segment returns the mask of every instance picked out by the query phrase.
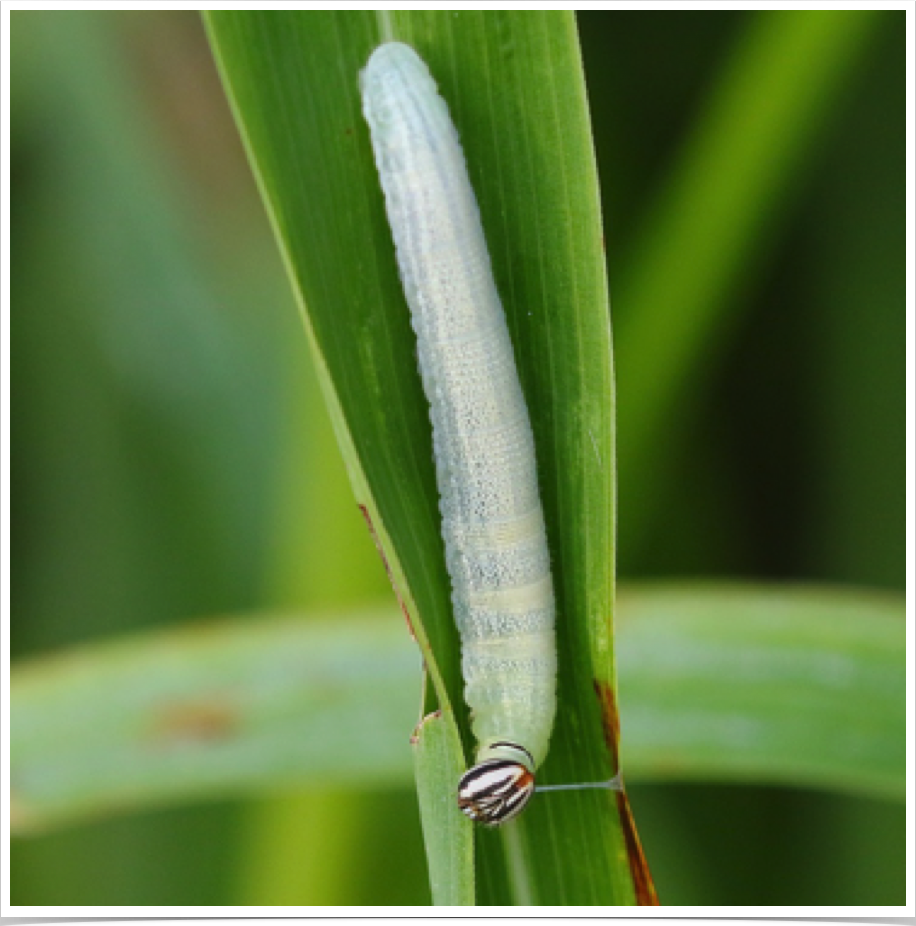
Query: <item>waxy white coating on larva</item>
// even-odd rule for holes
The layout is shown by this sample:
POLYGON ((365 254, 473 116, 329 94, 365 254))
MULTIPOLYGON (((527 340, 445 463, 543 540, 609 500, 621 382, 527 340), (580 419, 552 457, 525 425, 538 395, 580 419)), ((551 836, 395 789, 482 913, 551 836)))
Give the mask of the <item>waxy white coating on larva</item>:
POLYGON ((536 767, 546 755, 555 712, 556 649, 554 627, 554 598, 543 517, 538 491, 533 438, 503 309, 496 289, 479 214, 458 135, 426 65, 408 45, 388 42, 375 50, 361 76, 364 114, 368 122, 403 284, 417 337, 420 372, 430 408, 447 565, 452 581, 455 619, 462 639, 462 667, 480 761, 494 757, 518 759, 517 752, 490 745, 500 741, 518 744, 531 753, 536 767))

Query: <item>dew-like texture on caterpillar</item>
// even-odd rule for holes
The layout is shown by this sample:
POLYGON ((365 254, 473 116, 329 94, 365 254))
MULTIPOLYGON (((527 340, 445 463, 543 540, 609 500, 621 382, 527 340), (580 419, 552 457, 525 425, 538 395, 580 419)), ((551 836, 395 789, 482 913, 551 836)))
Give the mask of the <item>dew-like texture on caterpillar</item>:
MULTIPOLYGON (((478 744, 477 762, 509 759, 534 769, 546 755, 555 712, 556 649, 554 626, 554 598, 543 515, 538 490, 533 437, 502 306, 496 289, 477 204, 456 129, 426 65, 408 45, 392 42, 376 48, 361 76, 364 115, 368 122, 403 284, 417 338, 420 372, 430 408, 443 534, 456 623, 461 636, 465 694, 478 744), (530 753, 534 763, 521 758, 513 743, 530 753)), ((505 808, 500 822, 518 811, 505 808)))

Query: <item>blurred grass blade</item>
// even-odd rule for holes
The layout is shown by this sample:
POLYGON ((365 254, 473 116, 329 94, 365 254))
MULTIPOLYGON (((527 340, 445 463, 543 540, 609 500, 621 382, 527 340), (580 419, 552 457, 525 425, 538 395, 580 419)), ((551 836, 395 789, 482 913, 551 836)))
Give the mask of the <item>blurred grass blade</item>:
POLYGON ((620 262, 622 274, 614 295, 617 312, 616 341, 620 392, 619 415, 622 524, 624 531, 644 529, 652 523, 645 513, 652 505, 659 480, 648 476, 666 459, 657 452, 688 382, 694 394, 714 348, 737 318, 728 300, 781 214, 785 212, 809 154, 846 83, 881 21, 880 10, 757 11, 747 33, 734 49, 729 66, 723 69, 705 110, 648 215, 629 261, 620 262))
MULTIPOLYGON (((382 613, 249 619, 159 633, 75 650, 16 666, 12 672, 11 759, 13 826, 19 832, 55 826, 74 818, 205 796, 265 792, 282 787, 405 782, 411 773, 407 734, 416 717, 417 656, 391 608, 382 613)), ((783 783, 903 799, 905 784, 905 609, 902 597, 826 588, 699 587, 630 588, 621 593, 619 631, 625 771, 631 781, 684 778, 783 783)), ((434 778, 454 773, 457 751, 450 724, 425 722, 416 745, 416 761, 431 763, 420 800, 454 806, 453 788, 443 795, 434 778)), ((564 813, 574 793, 537 796, 534 803, 564 813)))
MULTIPOLYGON (((295 13, 219 11, 206 14, 211 42, 294 283, 351 480, 422 650, 445 724, 457 721, 466 751, 471 745, 462 692, 459 652, 442 552, 428 413, 414 361, 415 349, 358 95, 357 75, 383 34, 413 43, 436 75, 462 136, 530 410, 558 597, 560 722, 541 776, 547 782, 599 777, 614 771, 615 687, 610 627, 613 605, 614 469, 612 380, 608 307, 594 160, 574 20, 568 13, 392 12, 295 13)), ((593 794, 570 795, 564 814, 552 813, 545 802, 528 812, 526 860, 541 903, 633 904, 637 899, 626 859, 627 844, 618 808, 593 794), (555 854, 547 846, 577 845, 579 852, 555 854)), ((501 879, 478 880, 480 903, 510 903, 501 879)), ((478 872, 499 870, 501 844, 482 838, 478 872)))
POLYGON ((429 865, 430 884, 434 904, 446 906, 473 906, 475 902, 473 871, 474 836, 472 823, 459 811, 454 795, 455 782, 465 771, 464 755, 453 724, 444 723, 439 712, 423 718, 414 735, 413 742, 421 815, 429 865))
POLYGON ((642 778, 685 778, 760 781, 843 790, 867 795, 903 799, 906 776, 906 629, 904 601, 896 595, 786 586, 782 590, 726 585, 719 587, 643 587, 621 595, 619 641, 623 739, 627 769, 642 778))
POLYGON ((11 748, 14 759, 12 808, 16 829, 41 828, 55 821, 116 808, 243 791, 260 793, 279 787, 356 783, 370 785, 405 781, 411 765, 406 739, 416 717, 417 652, 397 620, 379 620, 379 615, 352 613, 344 620, 258 620, 228 625, 199 626, 112 644, 80 648, 17 668, 14 674, 11 748))

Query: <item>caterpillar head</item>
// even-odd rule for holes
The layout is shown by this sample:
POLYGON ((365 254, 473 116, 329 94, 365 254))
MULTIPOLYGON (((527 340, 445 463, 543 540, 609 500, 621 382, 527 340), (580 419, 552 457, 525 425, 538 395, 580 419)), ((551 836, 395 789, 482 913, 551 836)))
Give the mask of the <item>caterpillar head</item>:
POLYGON ((523 810, 535 790, 535 779, 533 773, 526 763, 515 759, 496 757, 480 761, 463 775, 459 783, 457 799, 461 811, 474 821, 487 826, 495 827, 510 820, 523 810))

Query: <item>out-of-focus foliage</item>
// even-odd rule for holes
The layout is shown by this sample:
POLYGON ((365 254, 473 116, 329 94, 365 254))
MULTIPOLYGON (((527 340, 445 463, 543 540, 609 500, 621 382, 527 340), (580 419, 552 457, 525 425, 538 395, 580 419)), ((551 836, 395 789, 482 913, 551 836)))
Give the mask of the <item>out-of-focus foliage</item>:
MULTIPOLYGON (((379 614, 344 611, 328 615, 249 615, 74 648, 61 655, 19 661, 12 674, 11 804, 14 833, 43 832, 73 820, 203 797, 246 794, 334 781, 350 786, 406 782, 411 764, 402 737, 415 715, 417 655, 390 605, 379 614)), ((903 799, 906 780, 905 725, 905 621, 903 596, 814 588, 735 586, 627 586, 620 596, 615 642, 621 653, 622 717, 627 726, 626 776, 635 780, 700 780, 802 784, 849 794, 903 799)), ((438 805, 453 810, 453 787, 466 767, 458 735, 435 710, 418 725, 411 739, 418 764, 427 763, 429 776, 451 784, 428 787, 418 775, 418 791, 443 826, 426 827, 432 833, 457 828, 438 805)), ((454 860, 468 833, 446 838, 441 880, 450 888, 461 887, 454 860)), ((560 800, 565 814, 574 806, 568 792, 560 800)))
MULTIPOLYGON (((16 577, 12 590, 12 637, 15 657, 206 614, 270 607, 391 602, 384 575, 356 509, 308 365, 307 347, 196 16, 179 13, 14 13, 11 222, 15 238, 11 317, 17 441, 11 457, 16 577)), ((904 14, 873 13, 854 66, 824 111, 814 114, 812 136, 794 168, 780 206, 726 294, 728 320, 668 414, 678 423, 645 452, 652 466, 621 472, 621 564, 624 577, 701 575, 816 580, 902 590, 904 582, 904 203, 904 14), (630 486, 654 503, 627 509, 630 486)), ((342 792, 329 782, 324 792, 138 814, 15 843, 11 879, 15 904, 426 903, 429 899, 413 792, 342 792), (403 851, 386 851, 396 831, 403 851)), ((892 904, 904 901, 903 805, 785 789, 630 782, 640 830, 664 904, 892 904)), ((580 25, 602 183, 614 319, 627 330, 626 283, 652 210, 756 19, 773 14, 730 12, 580 13, 580 25)), ((640 393, 659 371, 621 366, 618 401, 640 393)))

